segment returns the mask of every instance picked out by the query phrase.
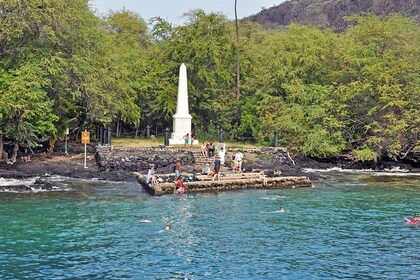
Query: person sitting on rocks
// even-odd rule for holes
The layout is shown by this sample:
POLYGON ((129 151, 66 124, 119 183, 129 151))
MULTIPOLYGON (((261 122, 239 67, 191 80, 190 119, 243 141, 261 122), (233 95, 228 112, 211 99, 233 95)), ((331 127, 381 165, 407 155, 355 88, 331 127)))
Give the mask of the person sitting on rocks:
POLYGON ((210 171, 210 165, 207 163, 206 163, 202 171, 203 176, 204 175, 208 175, 210 171))
POLYGON ((185 189, 185 188, 182 182, 182 178, 180 176, 178 177, 177 178, 175 182, 176 188, 178 193, 184 193, 185 189))
POLYGON ((208 157, 207 152, 207 148, 205 143, 203 142, 201 146, 201 155, 204 157, 208 157))
POLYGON ((211 142, 210 141, 208 148, 208 155, 209 157, 213 157, 215 152, 215 148, 213 143, 211 142))
POLYGON ((146 179, 146 183, 149 184, 154 185, 156 182, 155 172, 154 169, 154 165, 151 165, 151 166, 148 172, 146 179))

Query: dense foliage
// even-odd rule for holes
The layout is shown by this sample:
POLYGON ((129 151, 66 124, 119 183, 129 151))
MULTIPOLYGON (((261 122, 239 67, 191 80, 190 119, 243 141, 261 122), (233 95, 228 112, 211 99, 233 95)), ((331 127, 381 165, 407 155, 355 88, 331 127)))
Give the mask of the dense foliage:
POLYGON ((375 16, 356 16, 348 19, 350 27, 342 33, 292 24, 280 30, 265 30, 257 24, 243 23, 239 24, 241 69, 241 96, 237 99, 236 78, 236 45, 235 25, 222 14, 213 13, 207 14, 201 10, 189 11, 184 26, 174 26, 160 18, 154 18, 149 27, 138 14, 125 10, 111 13, 104 18, 99 18, 91 11, 87 0, 23 0, 19 1, 3 0, 0 6, 0 158, 3 146, 32 147, 41 141, 61 139, 67 127, 75 137, 83 128, 92 130, 97 123, 111 126, 116 133, 139 134, 149 125, 158 134, 171 125, 176 106, 178 69, 181 63, 186 63, 188 69, 190 113, 201 137, 216 139, 218 128, 223 127, 226 137, 233 139, 247 139, 260 143, 270 144, 275 130, 279 132, 281 144, 301 154, 318 157, 336 155, 345 151, 362 160, 376 160, 384 156, 401 158, 413 151, 419 151, 420 103, 420 33, 418 22, 396 14, 382 19, 375 16))

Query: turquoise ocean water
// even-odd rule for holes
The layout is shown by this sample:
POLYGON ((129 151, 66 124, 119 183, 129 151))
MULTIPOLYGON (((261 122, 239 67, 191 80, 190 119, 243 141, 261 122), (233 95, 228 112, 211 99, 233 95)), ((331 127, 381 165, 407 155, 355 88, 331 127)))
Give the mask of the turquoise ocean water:
MULTIPOLYGON (((403 219, 420 211, 420 174, 329 171, 325 172, 313 171, 323 178, 310 189, 272 190, 254 190, 152 197, 142 191, 136 183, 129 183, 73 180, 64 178, 51 178, 65 183, 75 191, 63 193, 0 194, 0 279, 419 279, 420 263, 420 251, 419 247, 420 227, 406 226, 403 219), (172 230, 160 232, 168 221, 172 223, 172 230), (285 213, 275 212, 284 207, 285 213), (144 223, 145 218, 152 222, 144 223)), ((5 184, 8 180, 0 179, 0 183, 5 184)))

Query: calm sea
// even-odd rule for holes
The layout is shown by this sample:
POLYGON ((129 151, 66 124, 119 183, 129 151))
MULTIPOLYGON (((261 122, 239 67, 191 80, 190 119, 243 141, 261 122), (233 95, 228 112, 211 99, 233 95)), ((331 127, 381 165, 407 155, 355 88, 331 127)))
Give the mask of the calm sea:
MULTIPOLYGON (((254 190, 152 197, 142 191, 136 183, 85 181, 57 177, 50 179, 62 182, 75 191, 62 193, 0 194, 0 279, 419 279, 420 263, 420 251, 419 247, 420 227, 404 225, 404 217, 412 217, 413 213, 420 212, 420 174, 396 172, 349 172, 333 170, 327 172, 313 171, 323 178, 310 189, 276 190, 254 190), (169 221, 173 225, 171 230, 161 231, 169 221), (284 213, 275 212, 282 208, 286 209, 284 213)), ((7 184, 7 180, 0 179, 1 184, 7 184)))

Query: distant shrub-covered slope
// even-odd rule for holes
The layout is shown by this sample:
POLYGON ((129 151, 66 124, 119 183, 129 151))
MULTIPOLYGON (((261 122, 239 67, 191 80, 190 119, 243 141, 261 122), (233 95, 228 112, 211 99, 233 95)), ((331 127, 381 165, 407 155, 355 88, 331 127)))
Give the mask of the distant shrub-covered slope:
POLYGON ((267 27, 272 28, 280 26, 285 26, 293 22, 300 24, 331 28, 335 30, 340 31, 346 28, 346 23, 343 17, 355 14, 360 14, 371 13, 377 15, 387 15, 395 13, 400 13, 406 16, 414 17, 420 20, 420 0, 292 0, 263 10, 252 16, 245 18, 244 21, 250 21, 257 22, 267 27))

